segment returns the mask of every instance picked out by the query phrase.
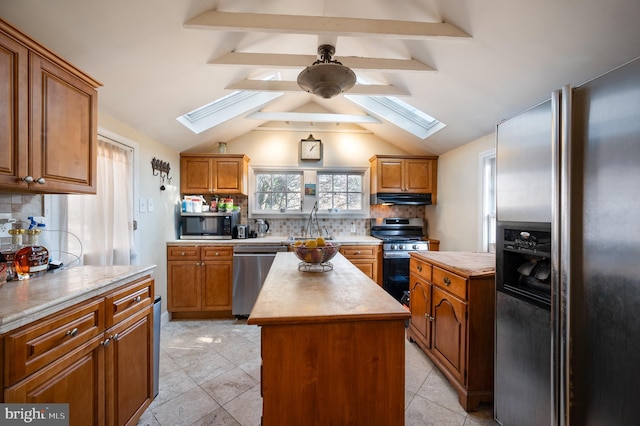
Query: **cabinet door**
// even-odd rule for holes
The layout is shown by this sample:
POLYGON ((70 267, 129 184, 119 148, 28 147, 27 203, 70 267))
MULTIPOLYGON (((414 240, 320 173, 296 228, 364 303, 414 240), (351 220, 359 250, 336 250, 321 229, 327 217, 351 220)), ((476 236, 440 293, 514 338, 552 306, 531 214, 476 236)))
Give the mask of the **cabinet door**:
POLYGON ((432 316, 434 317, 432 328, 432 349, 435 355, 448 365, 450 370, 458 379, 461 383, 465 383, 466 361, 465 362, 466 344, 466 305, 451 295, 435 286, 433 286, 432 316))
POLYGON ((206 157, 182 157, 180 174, 181 184, 181 193, 186 194, 207 194, 213 192, 213 185, 212 181, 213 171, 213 163, 211 159, 206 157))
POLYGON ((431 284, 421 280, 412 275, 411 276, 410 305, 411 317, 410 322, 411 326, 423 339, 427 349, 431 348, 430 331, 431 323, 430 319, 431 315, 431 284))
POLYGON ((203 262, 202 295, 202 311, 212 311, 231 310, 232 306, 232 288, 233 266, 232 261, 224 261, 220 262, 210 261, 203 262))
POLYGON ((213 172, 213 185, 215 193, 226 194, 235 194, 246 193, 244 186, 244 161, 239 158, 220 158, 214 160, 213 172))
POLYGON ((105 383, 107 391, 106 425, 113 426, 136 424, 140 416, 153 400, 153 329, 152 306, 147 308, 124 320, 105 332, 105 336, 110 339, 110 344, 105 347, 106 365, 105 383))
POLYGON ((400 159, 378 159, 377 182, 376 192, 401 192, 404 190, 403 183, 403 168, 404 160, 400 159))
POLYGON ((105 398, 104 387, 104 352, 101 342, 104 336, 100 335, 79 348, 13 386, 4 390, 5 403, 20 403, 24 404, 49 403, 69 403, 69 425, 74 426, 99 425, 104 423, 105 398))
POLYGON ((408 192, 419 193, 431 193, 434 189, 432 179, 434 171, 434 161, 421 159, 406 159, 404 165, 404 190, 408 192))
POLYGON ((96 193, 97 135, 97 92, 95 88, 54 64, 32 52, 30 56, 31 68, 31 161, 29 173, 36 181, 43 177, 44 183, 31 183, 32 189, 45 192, 96 193))
POLYGON ((202 268, 199 261, 171 261, 167 263, 168 307, 168 311, 196 311, 200 310, 202 268))
POLYGON ((375 260, 367 259, 349 259, 354 266, 355 266, 360 270, 366 275, 377 283, 377 263, 375 260))
POLYGON ((13 188, 27 187, 26 183, 19 180, 27 174, 28 146, 28 52, 26 48, 9 37, 0 32, 0 154, 0 186, 9 186, 13 188))

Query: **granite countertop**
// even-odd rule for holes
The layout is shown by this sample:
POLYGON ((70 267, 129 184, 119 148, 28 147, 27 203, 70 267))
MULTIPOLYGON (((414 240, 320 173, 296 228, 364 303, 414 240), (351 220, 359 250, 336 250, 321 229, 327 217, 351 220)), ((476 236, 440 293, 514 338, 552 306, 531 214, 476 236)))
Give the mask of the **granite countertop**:
POLYGON ((299 261, 293 252, 282 252, 277 254, 248 320, 249 324, 263 325, 331 322, 337 320, 380 320, 407 319, 410 315, 407 310, 383 289, 339 253, 331 261, 334 270, 323 272, 306 272, 298 270, 299 261))
POLYGON ((462 275, 469 276, 487 276, 495 274, 495 254, 484 252, 466 252, 444 251, 431 251, 427 252, 415 252, 410 254, 418 258, 422 258, 432 263, 437 266, 450 269, 462 275))
POLYGON ((58 272, 49 272, 45 276, 19 281, 10 281, 0 287, 0 334, 2 334, 89 299, 119 287, 125 280, 130 281, 151 274, 156 265, 132 266, 78 266, 62 270, 58 272))
MULTIPOLYGON (((215 240, 181 240, 179 239, 166 242, 169 245, 220 245, 259 244, 263 245, 274 244, 281 244, 285 245, 292 242, 288 236, 267 236, 263 238, 215 240)), ((334 236, 330 241, 337 242, 341 244, 356 245, 381 245, 382 241, 377 238, 369 236, 334 236)))

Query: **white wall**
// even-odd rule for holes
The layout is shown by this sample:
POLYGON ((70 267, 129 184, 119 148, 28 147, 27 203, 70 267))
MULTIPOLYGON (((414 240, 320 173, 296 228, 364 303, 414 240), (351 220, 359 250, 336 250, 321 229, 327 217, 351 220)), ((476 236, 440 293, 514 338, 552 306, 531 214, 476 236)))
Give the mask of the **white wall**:
POLYGON ((495 148, 495 135, 491 134, 439 156, 438 165, 438 204, 434 206, 426 206, 425 215, 428 225, 428 234, 430 238, 440 239, 440 251, 481 251, 481 223, 482 207, 481 199, 482 187, 480 154, 484 152, 495 148))
POLYGON ((253 131, 227 143, 227 153, 244 154, 251 158, 250 166, 287 166, 316 167, 320 165, 328 167, 369 167, 369 158, 376 154, 407 154, 397 147, 369 133, 344 133, 312 132, 314 138, 322 140, 323 148, 323 158, 321 162, 305 161, 299 161, 299 152, 300 140, 309 138, 309 132, 253 131))
POLYGON ((98 119, 99 127, 105 129, 138 144, 137 155, 137 192, 135 200, 136 218, 138 222, 138 229, 135 234, 138 250, 137 264, 156 264, 155 277, 155 292, 162 297, 162 311, 166 312, 167 297, 166 248, 166 241, 176 239, 176 232, 175 227, 177 206, 180 198, 179 189, 179 168, 180 162, 179 153, 139 132, 134 130, 105 114, 100 113, 98 119), (160 191, 161 182, 160 177, 152 175, 151 161, 154 157, 163 161, 169 162, 171 167, 170 176, 173 178, 171 184, 165 183, 166 190, 160 191), (140 197, 153 200, 154 212, 139 212, 138 205, 140 197))

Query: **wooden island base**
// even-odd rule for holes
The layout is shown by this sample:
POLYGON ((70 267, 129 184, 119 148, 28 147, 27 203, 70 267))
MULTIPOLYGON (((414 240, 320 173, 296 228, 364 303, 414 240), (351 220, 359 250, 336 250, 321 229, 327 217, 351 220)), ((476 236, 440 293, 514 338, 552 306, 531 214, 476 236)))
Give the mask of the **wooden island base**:
POLYGON ((261 350, 262 354, 261 389, 263 400, 263 425, 404 425, 405 365, 405 321, 410 314, 385 291, 339 253, 332 260, 334 270, 322 273, 309 273, 296 270, 298 262, 293 253, 278 253, 247 322, 261 327, 261 350))

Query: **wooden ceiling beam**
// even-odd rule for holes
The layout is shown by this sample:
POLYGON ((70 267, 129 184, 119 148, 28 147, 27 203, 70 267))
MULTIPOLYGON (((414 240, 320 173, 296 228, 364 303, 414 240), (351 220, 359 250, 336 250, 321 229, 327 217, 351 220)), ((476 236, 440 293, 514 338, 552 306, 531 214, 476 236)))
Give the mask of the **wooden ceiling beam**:
MULTIPOLYGON (((208 62, 212 65, 244 66, 284 68, 304 68, 312 64, 319 57, 311 55, 275 54, 230 52, 208 62)), ((434 72, 435 69, 419 61, 411 59, 408 60, 398 59, 370 58, 349 56, 347 57, 338 57, 333 59, 339 60, 343 65, 355 70, 365 70, 385 72, 396 72, 400 71, 411 72, 434 72)))
POLYGON ((470 35, 449 23, 440 23, 354 18, 299 15, 289 15, 222 12, 211 10, 203 13, 187 21, 182 27, 189 29, 200 29, 222 31, 255 32, 294 34, 311 34, 359 37, 363 36, 418 40, 433 39, 449 39, 466 40, 471 39, 470 35))
MULTIPOLYGON (((295 81, 259 80, 243 80, 228 86, 224 89, 233 90, 258 91, 293 92, 302 92, 302 90, 295 81)), ((357 84, 344 94, 355 95, 382 96, 408 96, 411 94, 393 85, 361 85, 357 84)))

